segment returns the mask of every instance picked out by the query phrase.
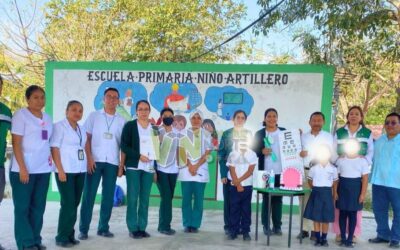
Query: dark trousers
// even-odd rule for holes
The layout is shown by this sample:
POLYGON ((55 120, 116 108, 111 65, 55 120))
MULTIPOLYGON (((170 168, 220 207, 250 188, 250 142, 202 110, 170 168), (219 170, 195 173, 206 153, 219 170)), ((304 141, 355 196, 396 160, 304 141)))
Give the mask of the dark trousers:
POLYGON ((252 186, 245 186, 243 192, 238 192, 236 186, 230 186, 230 216, 229 220, 230 228, 230 233, 236 235, 240 232, 246 234, 250 232, 251 218, 251 206, 252 190, 252 186))
MULTIPOLYGON (((274 229, 281 229, 282 221, 282 197, 280 196, 273 196, 271 199, 271 204, 272 224, 274 229)), ((263 194, 262 207, 261 215, 262 219, 262 223, 264 227, 267 227, 268 223, 268 210, 269 212, 268 203, 268 194, 263 194)), ((280 187, 280 174, 276 175, 275 176, 275 186, 276 188, 280 187)))
POLYGON ((159 211, 159 218, 158 231, 167 231, 171 229, 172 213, 172 202, 178 174, 170 174, 159 171, 157 173, 157 184, 160 194, 161 199, 159 211))
POLYGON ((229 225, 230 215, 230 193, 231 181, 229 180, 228 179, 226 184, 223 184, 223 191, 224 209, 224 230, 230 229, 230 223, 229 225))
POLYGON ((5 168, 2 166, 0 166, 0 203, 2 202, 4 195, 5 186, 6 182, 5 177, 5 168))
POLYGON ((69 242, 75 239, 74 232, 75 234, 74 228, 77 218, 77 209, 80 203, 81 198, 82 194, 85 177, 85 173, 66 173, 67 178, 66 182, 59 181, 58 174, 56 174, 56 181, 60 195, 60 204, 61 206, 59 214, 58 226, 57 235, 55 238, 57 242, 69 242))
POLYGON ((353 238, 356 225, 357 221, 357 211, 350 211, 340 210, 339 215, 339 223, 341 236, 342 242, 345 242, 352 243, 353 238), (348 221, 348 237, 346 240, 346 233, 347 219, 348 221))
POLYGON ((109 219, 110 221, 113 205, 114 196, 117 174, 118 170, 118 166, 113 164, 96 162, 96 167, 95 171, 91 174, 87 173, 85 179, 84 189, 83 194, 82 203, 80 211, 80 223, 79 228, 80 232, 84 233, 88 233, 92 217, 93 209, 98 188, 101 179, 102 181, 102 193, 101 200, 100 215, 98 227, 98 232, 105 232, 109 231, 109 219))
POLYGON ((22 248, 41 244, 42 239, 41 234, 40 236, 43 223, 43 215, 45 211, 47 194, 49 185, 50 173, 36 174, 29 174, 29 182, 26 184, 21 183, 20 181, 18 172, 10 172, 10 182, 12 187, 14 208, 14 233, 18 249, 24 249, 22 248))
POLYGON ((377 236, 383 239, 389 240, 400 241, 400 189, 396 188, 388 187, 374 184, 372 187, 372 200, 373 210, 375 218, 377 225, 377 236), (391 206, 393 210, 393 219, 391 229, 389 226, 389 206, 391 206))

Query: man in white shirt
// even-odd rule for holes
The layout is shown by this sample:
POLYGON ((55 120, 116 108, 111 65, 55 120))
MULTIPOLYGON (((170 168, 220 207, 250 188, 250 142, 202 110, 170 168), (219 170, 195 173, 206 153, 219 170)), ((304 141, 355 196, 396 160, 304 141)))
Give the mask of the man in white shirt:
MULTIPOLYGON (((303 184, 307 187, 307 182, 305 178, 307 177, 312 164, 315 159, 318 149, 322 145, 328 145, 330 148, 332 154, 333 152, 333 136, 329 133, 321 129, 325 123, 325 117, 323 113, 318 111, 311 114, 309 122, 311 129, 308 133, 303 133, 301 137, 302 143, 302 150, 300 154, 304 161, 304 177, 303 184)), ((315 233, 312 229, 312 223, 308 220, 304 218, 303 231, 298 236, 298 238, 302 237, 303 238, 309 237, 309 230, 311 230, 311 234, 310 239, 315 240, 315 233)), ((300 202, 304 202, 304 206, 306 204, 310 196, 306 194, 300 202)))
POLYGON ((118 170, 120 163, 120 145, 122 129, 126 121, 123 117, 116 113, 116 108, 119 102, 119 93, 117 89, 113 88, 107 88, 104 93, 104 109, 93 112, 90 114, 85 123, 85 128, 87 132, 87 141, 85 149, 87 157, 88 171, 86 176, 83 194, 79 229, 80 230, 79 239, 84 240, 88 239, 88 233, 92 216, 93 208, 100 180, 102 179, 102 196, 99 222, 97 232, 99 236, 110 238, 114 236, 109 230, 109 222, 111 215, 113 204, 113 200, 118 170))

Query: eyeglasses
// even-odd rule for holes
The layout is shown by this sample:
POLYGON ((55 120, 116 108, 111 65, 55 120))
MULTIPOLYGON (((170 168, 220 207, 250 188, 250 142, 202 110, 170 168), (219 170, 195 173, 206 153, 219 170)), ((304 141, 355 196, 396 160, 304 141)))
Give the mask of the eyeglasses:
POLYGON ((391 125, 389 126, 395 126, 399 123, 395 121, 385 121, 385 125, 387 126, 391 125))

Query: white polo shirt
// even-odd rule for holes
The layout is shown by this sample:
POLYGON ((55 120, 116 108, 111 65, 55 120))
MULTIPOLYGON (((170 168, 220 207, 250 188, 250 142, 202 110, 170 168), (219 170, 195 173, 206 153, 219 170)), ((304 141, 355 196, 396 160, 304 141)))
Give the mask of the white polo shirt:
POLYGON ((93 158, 95 162, 99 162, 108 163, 115 165, 119 165, 120 159, 120 146, 122 130, 124 125, 126 121, 123 117, 116 113, 114 115, 110 115, 105 113, 104 109, 102 109, 91 113, 87 119, 84 126, 87 133, 92 135, 91 144, 91 149, 93 158), (106 136, 106 134, 111 134, 111 137, 106 136))
POLYGON ((309 132, 302 134, 301 138, 302 146, 302 150, 307 151, 307 157, 303 158, 304 164, 305 167, 309 167, 310 163, 313 159, 315 159, 317 151, 320 145, 325 145, 329 146, 332 154, 334 153, 333 146, 333 136, 329 133, 325 131, 320 131, 316 136, 310 133, 312 132, 310 130, 309 132))
MULTIPOLYGON (((187 167, 181 168, 179 171, 178 180, 183 181, 190 181, 206 183, 209 182, 208 162, 207 161, 204 163, 198 168, 196 176, 192 176, 189 171, 187 167)), ((213 146, 211 142, 211 134, 207 131, 205 129, 201 128, 201 155, 205 155, 203 154, 208 150, 212 150, 213 146)), ((191 164, 196 164, 199 160, 194 161, 190 160, 191 164)), ((183 131, 186 133, 188 133, 190 129, 183 131)))
MULTIPOLYGON (((149 154, 148 150, 152 150, 154 151, 153 140, 152 142, 151 134, 153 129, 151 124, 149 124, 147 128, 143 128, 139 123, 137 124, 140 143, 140 154, 146 156, 149 154), (150 145, 146 150, 142 145, 142 141, 147 141, 148 145, 150 145)), ((154 167, 154 160, 150 160, 149 162, 143 162, 139 160, 137 168, 127 168, 128 171, 133 171, 142 170, 149 173, 153 173, 155 172, 154 167)), ((155 152, 153 152, 150 154, 155 155, 155 152)))
POLYGON ((161 164, 161 160, 157 161, 158 168, 157 169, 158 171, 169 174, 175 174, 179 173, 179 168, 177 162, 178 149, 179 131, 177 131, 174 127, 170 132, 166 132, 165 127, 161 126, 160 125, 159 130, 161 140, 160 151, 160 157, 163 158, 167 158, 162 160, 164 161, 165 159, 165 164, 161 164), (168 140, 169 142, 168 145, 163 142, 168 140), (171 146, 168 150, 167 146, 171 146), (168 154, 166 155, 161 155, 163 154, 168 154))
MULTIPOLYGON (((237 151, 233 151, 229 154, 227 162, 227 166, 235 169, 236 176, 239 178, 243 176, 247 171, 249 169, 250 165, 256 165, 258 162, 258 158, 255 152, 251 150, 247 150, 244 154, 241 154, 241 153, 237 151)), ((242 187, 243 186, 252 186, 253 184, 253 176, 251 175, 246 179, 241 182, 242 187)), ((228 179, 232 181, 231 175, 229 170, 227 175, 228 179)))
POLYGON ((340 158, 336 161, 337 169, 338 167, 338 172, 341 177, 350 178, 358 178, 370 173, 370 170, 368 161, 363 157, 357 157, 352 159, 345 157, 341 158, 340 158))
POLYGON ((267 156, 264 156, 264 169, 269 171, 273 170, 275 175, 276 174, 281 174, 282 170, 281 158, 280 154, 280 150, 279 135, 281 131, 278 127, 274 132, 270 132, 266 131, 266 137, 270 136, 273 140, 273 142, 271 146, 272 151, 276 156, 277 160, 274 162, 271 157, 271 155, 267 156))
MULTIPOLYGON (((30 175, 31 174, 49 173, 53 171, 52 160, 50 152, 50 139, 53 129, 51 118, 47 114, 42 112, 42 119, 40 119, 35 116, 26 108, 22 108, 15 113, 12 120, 11 134, 22 136, 22 150, 25 164, 30 175), (47 134, 47 139, 44 139, 43 134, 47 134)), ((13 155, 11 167, 11 172, 19 172, 19 166, 14 154, 13 155)))
POLYGON ((317 164, 310 169, 308 179, 312 180, 313 184, 313 186, 318 187, 332 187, 334 181, 338 180, 338 173, 336 167, 329 163, 324 167, 319 164, 317 164))
MULTIPOLYGON (((86 155, 84 150, 87 137, 84 127, 78 125, 76 130, 72 128, 72 127, 66 118, 54 125, 54 130, 50 142, 51 147, 59 148, 60 152, 62 166, 65 173, 83 173, 87 171, 87 160, 86 155), (84 156, 83 160, 79 160, 78 153, 80 149, 84 156)), ((56 167, 56 173, 58 170, 56 167)))

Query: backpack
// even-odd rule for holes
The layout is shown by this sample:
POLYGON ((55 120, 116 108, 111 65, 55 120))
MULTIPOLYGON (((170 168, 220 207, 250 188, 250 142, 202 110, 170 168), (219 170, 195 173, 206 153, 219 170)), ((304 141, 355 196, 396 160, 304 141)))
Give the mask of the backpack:
POLYGON ((118 207, 124 204, 124 192, 122 188, 118 185, 116 185, 114 194, 114 198, 113 205, 114 207, 118 207))

